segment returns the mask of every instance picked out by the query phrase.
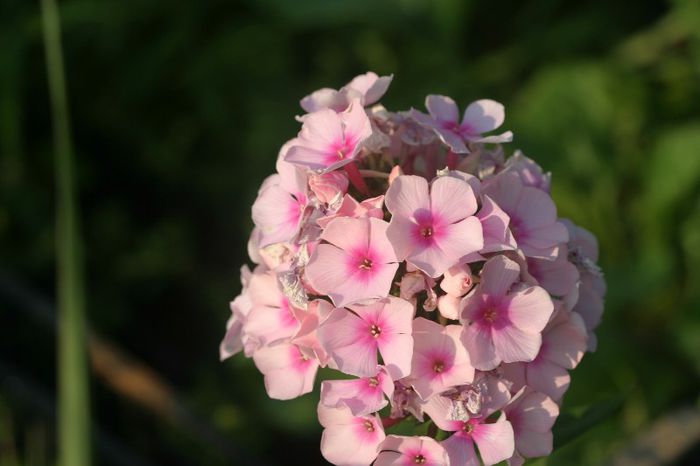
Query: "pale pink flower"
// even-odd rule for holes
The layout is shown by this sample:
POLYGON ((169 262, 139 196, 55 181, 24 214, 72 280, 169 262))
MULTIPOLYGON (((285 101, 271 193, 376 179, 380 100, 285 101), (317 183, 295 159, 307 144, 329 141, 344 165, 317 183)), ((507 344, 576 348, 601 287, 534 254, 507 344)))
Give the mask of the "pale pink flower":
POLYGON ((427 400, 436 394, 454 386, 465 384, 472 381, 474 377, 474 368, 470 361, 469 355, 460 341, 461 326, 457 325, 444 326, 420 317, 415 319, 413 323, 414 349, 409 380, 412 386, 422 399, 427 400))
POLYGON ((515 450, 518 455, 525 458, 541 457, 550 455, 553 447, 552 427, 559 414, 559 407, 552 399, 541 393, 523 387, 503 410, 511 424, 513 428, 515 441, 515 450))
POLYGON ((510 217, 487 195, 482 195, 482 205, 477 214, 482 226, 484 238, 484 246, 480 253, 484 254, 517 249, 517 244, 509 227, 510 221, 510 217))
POLYGON ((376 412, 385 407, 388 403, 387 399, 392 397, 394 390, 394 382, 382 367, 374 376, 356 379, 323 381, 321 385, 321 403, 327 407, 336 408, 344 406, 348 407, 354 416, 361 416, 376 412))
POLYGON ((362 218, 367 217, 371 217, 379 219, 383 219, 383 212, 382 208, 384 199, 383 195, 364 200, 360 203, 347 193, 342 199, 339 207, 333 212, 317 220, 317 224, 322 228, 326 228, 329 223, 334 219, 340 217, 362 218))
POLYGON ((393 435, 389 435, 379 447, 380 452, 373 466, 449 466, 450 462, 445 449, 437 442, 432 438, 423 436, 417 437, 410 437, 393 435))
POLYGON ((521 150, 516 150, 512 156, 507 159, 505 166, 505 171, 512 171, 518 174, 524 186, 531 186, 542 190, 546 192, 550 192, 551 180, 551 173, 543 173, 542 168, 534 161, 523 154, 521 150))
POLYGON ((474 291, 464 298, 461 319, 465 326, 462 338, 470 354, 474 367, 480 370, 492 370, 502 362, 531 361, 536 357, 541 345, 541 334, 553 311, 553 303, 545 290, 538 286, 524 287, 510 292, 511 286, 518 280, 520 269, 517 263, 503 256, 496 256, 486 262, 481 273, 481 281, 474 291))
POLYGON ((242 290, 240 295, 237 296, 230 304, 231 315, 226 324, 226 333, 220 345, 220 360, 222 361, 240 352, 243 348, 243 343, 242 339, 243 327, 249 313, 252 308, 252 304, 247 289, 252 273, 246 264, 240 268, 242 290))
POLYGON ((303 125, 296 142, 286 153, 285 161, 317 171, 332 171, 354 161, 359 153, 363 141, 371 136, 372 132, 371 124, 359 100, 355 100, 346 111, 339 113, 329 109, 323 109, 308 115, 304 120, 303 125))
POLYGON ((479 466, 483 464, 488 466, 498 463, 511 457, 514 451, 514 435, 512 426, 503 413, 493 423, 490 419, 490 415, 503 407, 510 399, 508 392, 502 382, 495 381, 489 382, 490 388, 494 389, 498 395, 494 401, 482 406, 480 415, 463 420, 456 420, 450 419, 454 410, 453 401, 443 395, 434 397, 426 403, 424 410, 439 428, 448 432, 454 432, 450 437, 443 441, 442 445, 448 453, 451 465, 458 465, 479 466), (478 449, 481 462, 475 451, 475 444, 478 449))
POLYGON ((288 298, 282 294, 276 273, 260 266, 255 269, 249 283, 248 293, 252 306, 243 327, 245 351, 248 357, 261 347, 281 340, 288 339, 298 330, 299 324, 288 298))
POLYGON ((306 356, 298 346, 285 342, 281 342, 259 349, 254 353, 253 358, 256 366, 264 376, 265 388, 270 398, 284 400, 292 399, 312 391, 315 377, 319 365, 317 361, 306 356))
POLYGON ((461 297, 445 294, 437 298, 437 308, 442 316, 448 319, 455 320, 459 320, 459 315, 461 308, 461 297))
POLYGON ((321 367, 325 367, 329 358, 318 337, 317 331, 320 324, 323 323, 334 308, 329 302, 321 299, 317 299, 308 303, 307 310, 301 314, 299 329, 291 338, 291 342, 297 345, 300 349, 307 357, 317 359, 321 367))
POLYGON ((326 460, 338 466, 369 466, 377 457, 379 445, 384 441, 385 435, 383 427, 377 415, 354 416, 348 407, 331 408, 318 404, 318 415, 320 423, 324 428, 321 441, 321 453, 326 460))
POLYGON ((570 240, 568 247, 569 260, 573 262, 580 272, 581 279, 578 289, 578 300, 573 310, 581 315, 588 330, 589 336, 588 351, 595 351, 597 340, 593 330, 600 324, 604 307, 604 298, 607 291, 603 273, 597 264, 599 251, 596 237, 590 232, 566 219, 560 221, 565 224, 569 232, 570 240))
POLYGON ((341 172, 329 172, 320 174, 312 174, 309 180, 309 186, 312 191, 320 202, 328 204, 332 204, 341 199, 348 189, 349 181, 346 175, 341 172))
POLYGON ((581 360, 587 348, 587 337, 585 325, 579 315, 574 312, 567 312, 561 309, 543 332, 541 348, 536 358, 532 362, 509 364, 503 365, 501 369, 504 376, 512 380, 516 390, 526 385, 537 391, 547 395, 557 402, 562 397, 570 385, 570 377, 568 370, 574 369, 581 360))
POLYGON ((278 173, 269 177, 262 186, 252 208, 252 218, 259 231, 257 243, 257 248, 263 248, 268 245, 292 240, 299 231, 304 212, 308 202, 306 176, 302 170, 280 160, 277 164, 278 173))
POLYGON ((550 196, 540 189, 528 186, 524 186, 518 174, 511 172, 503 172, 482 184, 482 192, 490 197, 510 218, 510 228, 519 248, 523 251, 526 256, 550 259, 555 259, 559 245, 568 242, 568 233, 566 228, 562 223, 557 221, 557 214, 556 207, 550 196))
POLYGON ((540 285, 553 296, 563 297, 569 294, 579 281, 579 273, 575 265, 568 260, 568 250, 565 244, 560 246, 555 259, 551 260, 531 257, 527 258, 527 270, 530 275, 535 278, 540 285))
POLYGON ((306 277, 315 290, 331 297, 336 306, 343 306, 350 303, 388 296, 393 278, 398 267, 397 260, 386 233, 388 224, 375 218, 360 218, 356 219, 339 217, 332 221, 322 233, 321 239, 328 242, 317 246, 306 268, 306 277))
POLYGON ((371 377, 377 374, 378 367, 377 351, 381 354, 386 369, 394 380, 407 376, 410 372, 414 341, 411 335, 414 309, 410 303, 399 298, 389 297, 374 302, 368 305, 352 305, 347 308, 336 308, 318 329, 318 336, 324 347, 341 371, 359 377, 371 377))
POLYGON ((375 73, 370 72, 357 76, 349 83, 339 90, 328 88, 323 88, 312 93, 301 100, 300 104, 303 109, 310 113, 327 108, 339 112, 345 110, 350 104, 353 99, 359 99, 363 106, 367 106, 377 102, 383 96, 392 80, 394 76, 384 76, 380 77, 375 73))
POLYGON ((481 224, 474 214, 477 209, 477 202, 471 187, 467 182, 448 176, 438 177, 430 187, 424 178, 416 176, 398 176, 391 185, 386 194, 385 203, 392 216, 387 234, 399 260, 406 260, 432 277, 437 277, 454 265, 458 264, 462 258, 483 248, 483 236, 481 224))
POLYGON ((473 102, 466 108, 460 124, 457 104, 450 97, 438 95, 428 95, 425 104, 430 116, 415 110, 410 115, 418 122, 426 127, 433 129, 440 139, 456 153, 469 153, 468 149, 464 142, 476 142, 495 143, 510 142, 513 134, 509 131, 499 135, 489 136, 483 136, 483 134, 494 130, 501 126, 505 118, 505 113, 503 105, 492 100, 484 99, 473 102))

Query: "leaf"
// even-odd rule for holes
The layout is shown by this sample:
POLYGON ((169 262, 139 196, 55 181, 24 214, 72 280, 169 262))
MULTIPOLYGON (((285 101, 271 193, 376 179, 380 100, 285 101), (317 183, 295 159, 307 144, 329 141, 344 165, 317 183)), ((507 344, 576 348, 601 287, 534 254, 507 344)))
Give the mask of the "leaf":
POLYGON ((570 442, 576 439, 590 430, 610 418, 618 412, 624 404, 624 400, 629 396, 629 390, 614 397, 594 405, 587 409, 584 413, 579 416, 565 413, 560 416, 553 429, 554 439, 554 450, 558 449, 570 442))

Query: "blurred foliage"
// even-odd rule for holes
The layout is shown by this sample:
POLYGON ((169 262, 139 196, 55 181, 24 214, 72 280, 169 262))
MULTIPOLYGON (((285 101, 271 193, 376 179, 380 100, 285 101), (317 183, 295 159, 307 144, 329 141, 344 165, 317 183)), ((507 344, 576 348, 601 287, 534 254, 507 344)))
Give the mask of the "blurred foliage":
MULTIPOLYGON (((514 144, 553 173, 553 194, 562 214, 596 233, 610 290, 597 352, 586 357, 574 375, 565 410, 578 412, 627 392, 621 411, 537 465, 600 465, 655 419, 675 406, 695 404, 700 390, 700 115, 700 2, 693 0, 492 1, 426 0, 269 0, 225 1, 64 0, 60 3, 84 225, 88 315, 92 327, 159 372, 199 414, 224 431, 230 442, 279 465, 298 457, 306 464, 321 464, 314 394, 287 403, 266 400, 260 374, 242 356, 219 365, 217 349, 228 313, 227 302, 239 291, 238 266, 247 260, 245 245, 251 225, 249 209, 261 180, 272 171, 278 148, 298 131, 298 99, 321 86, 338 87, 367 69, 396 77, 383 103, 390 109, 421 107, 426 93, 445 93, 462 103, 491 96, 507 105, 507 125, 516 135, 514 144)), ((3 272, 30 284, 38 295, 54 297, 53 188, 49 107, 37 1, 1 0, 0 13, 0 264, 3 272)), ((23 456, 32 426, 51 426, 50 416, 29 402, 17 402, 7 383, 15 367, 28 380, 51 393, 55 385, 54 335, 0 294, 0 385, 3 445, 14 431, 17 449, 2 452, 23 456)), ((189 465, 229 464, 216 449, 205 448, 189 435, 112 392, 103 382, 92 381, 94 418, 103 431, 148 464, 189 465)), ((50 457, 54 443, 43 441, 42 457, 50 457)), ((99 464, 113 464, 103 453, 99 464)))

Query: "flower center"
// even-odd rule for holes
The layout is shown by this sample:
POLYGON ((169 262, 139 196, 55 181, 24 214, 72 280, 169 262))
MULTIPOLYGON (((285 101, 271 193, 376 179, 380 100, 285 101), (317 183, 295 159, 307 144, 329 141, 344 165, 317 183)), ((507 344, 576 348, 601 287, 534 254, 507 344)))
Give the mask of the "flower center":
POLYGON ((433 369, 435 373, 439 373, 443 372, 444 368, 444 363, 439 361, 434 364, 433 369))
POLYGON ((364 258, 358 267, 361 269, 365 270, 369 270, 371 269, 373 264, 371 260, 368 258, 364 258))
POLYGON ((372 324, 370 328, 370 333, 374 338, 378 338, 381 334, 381 328, 375 324, 372 324))
POLYGON ((431 237, 433 234, 433 230, 432 226, 424 226, 420 228, 420 235, 426 238, 431 237))
POLYGON ((467 434, 471 434, 473 432, 474 428, 473 424, 469 423, 465 423, 463 429, 467 434))
POLYGON ((420 455, 415 456, 414 461, 415 464, 425 464, 427 460, 426 459, 423 455, 419 454, 420 455))
POLYGON ((364 422, 364 426, 368 433, 369 432, 374 432, 375 429, 373 424, 371 421, 367 420, 365 421, 364 422))
POLYGON ((345 153, 345 148, 341 148, 336 151, 337 155, 340 160, 344 159, 346 154, 345 153))
POLYGON ((490 307, 485 310, 483 314, 483 319, 491 323, 492 323, 497 319, 498 315, 498 313, 496 309, 492 307, 490 307))
POLYGON ((377 387, 379 384, 379 380, 376 378, 378 377, 371 377, 368 382, 369 386, 372 387, 377 387))

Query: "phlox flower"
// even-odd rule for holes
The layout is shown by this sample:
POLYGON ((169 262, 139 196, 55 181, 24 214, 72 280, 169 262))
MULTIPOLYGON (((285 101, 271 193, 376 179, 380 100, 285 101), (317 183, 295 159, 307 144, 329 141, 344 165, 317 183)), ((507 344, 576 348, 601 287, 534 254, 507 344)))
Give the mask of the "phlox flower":
POLYGON ((372 132, 371 124, 360 101, 356 99, 344 112, 338 113, 329 109, 322 109, 308 115, 304 120, 302 128, 296 141, 286 154, 285 161, 316 171, 326 172, 334 170, 354 161, 360 150, 362 142, 371 136, 372 132))
POLYGON ((482 393, 490 395, 491 399, 482 401, 481 414, 461 420, 453 420, 451 415, 454 411, 453 401, 444 396, 437 396, 428 401, 424 407, 425 411, 439 428, 453 434, 441 443, 449 455, 450 464, 454 465, 479 466, 483 464, 489 466, 510 458, 514 452, 514 433, 511 425, 503 413, 494 421, 490 420, 490 415, 501 409, 510 399, 509 393, 504 383, 489 377, 483 384, 482 393), (475 451, 475 444, 478 449, 481 462, 475 451))
POLYGON ((330 408, 319 403, 317 412, 320 423, 324 428, 321 440, 321 453, 326 460, 338 466, 369 466, 377 456, 379 446, 386 437, 380 419, 375 415, 354 416, 348 407, 330 408))
POLYGON ((263 248, 268 245, 292 240, 299 231, 304 212, 308 202, 307 178, 305 173, 296 167, 279 159, 277 165, 278 173, 269 177, 259 191, 258 196, 252 207, 252 218, 259 231, 259 236, 257 240, 257 248, 263 248))
POLYGON ((531 361, 537 356, 541 343, 541 332, 547 323, 553 311, 553 304, 547 292, 542 287, 532 286, 510 291, 512 285, 518 280, 520 268, 516 262, 501 255, 488 260, 481 271, 481 281, 474 291, 463 299, 461 319, 465 326, 462 339, 469 352, 474 367, 480 370, 492 370, 502 362, 531 361))
POLYGON ((358 76, 340 90, 329 88, 322 88, 303 98, 300 103, 301 107, 307 112, 312 113, 322 109, 331 109, 337 112, 341 112, 347 108, 353 99, 359 99, 363 106, 368 106, 378 101, 385 93, 392 80, 393 76, 384 76, 380 77, 375 73, 369 72, 358 76))
POLYGON ((420 317, 414 320, 413 325, 414 349, 409 380, 414 389, 423 400, 428 400, 433 396, 453 386, 465 384, 472 381, 474 377, 474 368, 470 361, 469 355, 460 340, 461 326, 457 325, 444 326, 420 317))
POLYGON ((501 369, 503 374, 514 382, 514 388, 518 389, 526 385, 537 391, 545 394, 556 401, 560 400, 570 385, 570 375, 568 371, 574 369, 581 360, 587 348, 587 337, 585 325, 578 314, 560 309, 544 331, 542 335, 542 346, 537 356, 532 362, 527 362, 503 365, 501 369))
POLYGON ((242 291, 230 304, 231 315, 226 324, 226 332, 224 337, 220 344, 219 351, 221 361, 225 360, 241 351, 243 348, 242 336, 243 330, 243 326, 252 307, 252 305, 247 288, 252 273, 247 265, 241 266, 241 279, 242 291))
POLYGON ((409 437, 393 435, 389 435, 379 447, 380 452, 373 466, 449 466, 449 459, 446 452, 442 446, 432 438, 423 436, 415 437, 409 437))
POLYGON ((465 109, 461 123, 459 118, 458 108, 454 100, 447 96, 435 95, 430 95, 426 97, 425 105, 430 115, 414 110, 410 114, 415 120, 426 127, 433 129, 440 139, 456 153, 469 153, 468 149, 464 142, 476 142, 495 143, 510 142, 512 138, 512 132, 508 131, 499 135, 491 136, 483 136, 483 134, 494 130, 501 126, 505 118, 505 113, 503 105, 492 100, 484 99, 473 102, 465 109))
POLYGON ((320 293, 329 295, 336 306, 343 306, 350 303, 387 296, 398 266, 396 257, 387 237, 388 223, 375 218, 350 218, 340 217, 333 220, 324 230, 320 238, 326 242, 317 246, 306 268, 306 276, 312 287, 320 293))
POLYGON ((351 305, 346 308, 336 308, 318 329, 319 339, 341 372, 362 377, 371 377, 376 375, 378 368, 377 352, 380 353, 387 371, 394 380, 407 376, 410 372, 414 341, 411 335, 414 309, 410 303, 402 299, 391 296, 365 305, 351 305))
POLYGON ((559 414, 559 406, 550 398, 542 393, 523 388, 517 393, 503 410, 513 427, 516 453, 513 458, 509 459, 509 466, 519 466, 523 464, 523 458, 529 458, 547 456, 552 453, 553 443, 552 427, 559 414))
POLYGON ((244 342, 246 355, 250 355, 261 347, 281 340, 290 338, 299 328, 299 322, 296 317, 295 312, 288 299, 281 291, 277 276, 273 271, 265 270, 261 265, 254 270, 249 283, 248 292, 252 307, 243 326, 244 342))
POLYGON ((354 416, 359 416, 365 415, 379 411, 388 404, 387 398, 391 398, 394 391, 394 382, 382 367, 374 376, 356 379, 324 381, 321 385, 321 403, 325 406, 333 408, 344 406, 348 407, 354 416))
POLYGON ((296 345, 283 341, 257 350, 253 355, 253 359, 256 366, 264 376, 264 382, 267 393, 270 398, 282 400, 292 399, 312 391, 315 377, 319 365, 317 360, 309 357, 296 345))
POLYGON ((481 224, 474 215, 477 209, 477 202, 471 187, 467 182, 450 176, 443 176, 434 180, 431 185, 422 177, 407 175, 396 177, 390 186, 385 197, 385 205, 392 215, 387 234, 399 260, 406 260, 432 277, 437 277, 465 257, 483 248, 483 236, 481 224))
POLYGON ((553 296, 563 297, 569 294, 579 281, 579 273, 575 265, 568 260, 568 250, 565 244, 560 247, 554 260, 549 260, 531 257, 527 258, 527 270, 530 275, 535 278, 540 285, 553 296))
POLYGON ((516 172, 502 172, 482 184, 482 193, 489 196, 510 218, 509 227, 519 248, 523 251, 526 256, 550 259, 555 259, 559 245, 568 241, 568 233, 565 226, 557 220, 557 214, 556 207, 549 194, 537 188, 524 185, 516 172))
POLYGON ((518 174, 524 186, 531 186, 546 192, 550 192, 551 182, 551 173, 543 173, 542 169, 536 162, 524 155, 522 151, 516 150, 512 156, 508 158, 505 164, 505 171, 512 171, 518 174))

